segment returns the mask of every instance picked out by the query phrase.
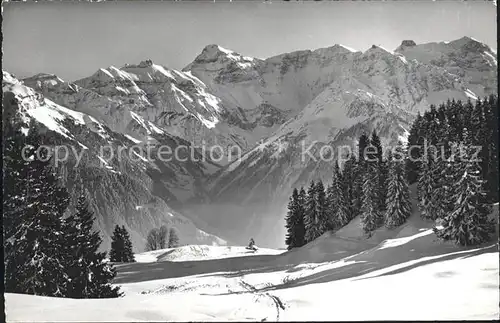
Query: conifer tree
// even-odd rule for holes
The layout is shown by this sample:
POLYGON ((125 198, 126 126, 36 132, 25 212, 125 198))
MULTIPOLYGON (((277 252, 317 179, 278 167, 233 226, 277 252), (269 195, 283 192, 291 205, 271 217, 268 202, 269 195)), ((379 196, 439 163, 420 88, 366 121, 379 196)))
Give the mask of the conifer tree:
POLYGON ((452 211, 454 206, 455 201, 453 199, 456 186, 452 185, 457 181, 457 173, 454 169, 459 153, 458 154, 459 144, 452 142, 448 144, 449 155, 440 156, 433 165, 432 175, 435 189, 433 193, 433 204, 435 208, 433 219, 442 219, 452 211))
POLYGON ((422 138, 423 126, 424 118, 419 113, 410 130, 407 141, 407 145, 406 149, 408 152, 408 157, 405 162, 406 175, 408 179, 409 184, 415 183, 418 179, 420 171, 421 163, 418 161, 421 156, 422 152, 418 147, 422 147, 423 142, 422 138))
POLYGON ((367 163, 367 170, 364 176, 363 189, 363 195, 362 222, 363 231, 368 234, 379 227, 383 224, 383 215, 380 213, 378 200, 378 196, 376 192, 376 186, 378 182, 379 178, 377 173, 377 169, 373 163, 367 163))
POLYGON ((409 187, 405 176, 403 162, 398 160, 394 160, 390 162, 389 175, 389 182, 387 194, 387 209, 385 215, 385 225, 389 228, 394 228, 403 224, 411 214, 411 205, 409 187))
POLYGON ((95 219, 93 213, 89 211, 85 196, 81 195, 78 200, 75 214, 68 217, 65 222, 65 240, 69 243, 66 250, 67 256, 65 260, 68 265, 67 267, 69 278, 67 289, 67 296, 73 298, 108 298, 120 296, 119 287, 112 287, 110 283, 116 275, 115 269, 104 261, 106 254, 98 251, 102 241, 98 232, 93 231, 92 227, 95 219))
POLYGON ((307 195, 303 187, 300 188, 298 199, 298 206, 299 208, 297 218, 296 230, 296 234, 295 234, 297 246, 300 247, 306 244, 305 235, 306 231, 305 227, 305 223, 306 205, 307 195))
MULTIPOLYGON (((327 221, 327 225, 326 229, 329 230, 335 230, 337 227, 337 222, 335 216, 337 206, 335 193, 336 187, 334 186, 334 182, 333 182, 327 187, 326 192, 326 205, 327 221)), ((335 172, 334 174, 334 181, 335 179, 335 172)))
POLYGON ((124 226, 120 227, 121 226, 116 225, 113 233, 111 245, 110 258, 110 262, 135 262, 135 260, 132 249, 132 245, 129 234, 124 226))
POLYGON ((133 252, 133 248, 130 236, 124 225, 123 225, 121 229, 124 245, 123 262, 135 262, 135 258, 133 252))
POLYGON ((387 161, 380 161, 379 163, 378 161, 379 175, 379 184, 377 188, 379 199, 379 209, 382 214, 384 214, 387 208, 387 204, 386 198, 388 193, 389 177, 389 173, 390 169, 389 164, 387 161))
POLYGON ((429 118, 429 119, 427 127, 427 138, 429 143, 433 145, 437 144, 439 140, 439 130, 441 126, 439 123, 438 116, 439 114, 435 106, 436 105, 430 105, 430 110, 427 114, 429 118))
POLYGON ((355 158, 353 154, 351 154, 345 164, 344 169, 344 174, 343 189, 348 209, 348 221, 352 220, 356 215, 354 209, 354 187, 355 189, 354 182, 356 177, 355 170, 356 162, 355 158))
POLYGON ((363 199, 363 180, 365 172, 364 162, 360 161, 356 161, 353 166, 353 174, 352 203, 351 201, 352 209, 351 207, 352 212, 351 217, 354 218, 360 215, 362 211, 363 199))
POLYGON ((3 229, 4 245, 6 249, 6 257, 9 256, 7 252, 9 248, 9 244, 13 242, 15 232, 19 227, 22 216, 25 212, 28 206, 25 202, 26 189, 28 180, 27 175, 27 171, 36 148, 26 153, 27 159, 22 157, 22 149, 28 144, 26 136, 21 131, 21 125, 15 126, 7 122, 4 123, 2 142, 3 142, 3 169, 8 171, 3 171, 3 229))
POLYGON ((377 134, 375 130, 372 133, 372 138, 371 136, 370 143, 373 148, 374 146, 374 152, 375 150, 374 156, 374 160, 375 158, 377 162, 382 162, 383 158, 382 160, 383 152, 380 138, 377 134))
POLYGON ((305 223, 305 240, 307 244, 312 241, 321 235, 319 221, 317 212, 318 208, 316 204, 317 203, 316 192, 316 185, 314 181, 311 181, 307 193, 305 208, 304 225, 305 223))
POLYGON ((494 203, 499 201, 499 146, 498 117, 498 96, 491 95, 488 99, 483 102, 483 108, 485 117, 486 125, 484 140, 482 146, 485 153, 481 156, 486 159, 485 168, 483 171, 483 180, 487 181, 485 184, 488 201, 494 203))
POLYGON ((455 241, 456 243, 464 246, 477 245, 489 241, 494 230, 494 222, 487 219, 491 209, 486 202, 486 195, 484 191, 477 162, 469 161, 473 152, 467 133, 464 138, 467 145, 466 150, 465 158, 453 164, 454 168, 456 182, 452 183, 455 188, 453 198, 455 204, 451 213, 444 218, 442 229, 434 228, 435 233, 442 239, 455 241))
POLYGON ((372 157, 374 160, 370 162, 374 163, 376 168, 379 175, 379 179, 376 188, 377 198, 379 207, 379 211, 383 214, 385 213, 386 207, 387 184, 388 178, 388 169, 386 164, 383 158, 383 150, 380 138, 374 129, 371 139, 370 144, 374 149, 375 153, 372 157))
POLYGON ((303 225, 303 216, 300 203, 301 203, 300 198, 301 199, 299 191, 295 187, 294 189, 288 205, 288 211, 286 219, 286 226, 287 232, 286 241, 287 249, 289 250, 293 248, 300 247, 303 243, 303 225))
POLYGON ((289 202, 287 206, 288 210, 285 219, 285 227, 287 232, 285 239, 285 243, 287 246, 287 251, 295 247, 295 239, 293 227, 293 222, 295 215, 297 211, 298 195, 299 194, 296 188, 294 188, 292 195, 289 200, 289 202))
POLYGON ((317 219, 319 234, 320 235, 328 230, 328 218, 327 209, 326 194, 324 186, 321 180, 318 180, 315 187, 315 192, 314 197, 316 200, 316 209, 317 219))
POLYGON ((363 184, 367 166, 366 156, 367 148, 370 143, 370 139, 366 134, 362 134, 358 142, 358 159, 354 167, 353 192, 353 212, 352 217, 354 217, 361 214, 363 206, 363 184))
POLYGON ((434 205, 436 201, 434 197, 436 193, 437 186, 434 179, 435 173, 435 163, 442 162, 435 159, 433 153, 430 153, 433 155, 422 164, 421 173, 418 180, 417 189, 417 204, 420 210, 421 217, 428 219, 436 219, 437 215, 437 205, 434 205))
POLYGON ((111 245, 111 249, 109 254, 111 263, 112 262, 122 262, 124 258, 123 256, 124 250, 124 241, 122 236, 121 227, 117 225, 116 224, 113 233, 111 245))
POLYGON ((350 220, 349 213, 349 207, 348 202, 346 198, 346 194, 344 190, 343 177, 339 167, 338 162, 336 162, 335 165, 332 183, 328 188, 327 201, 327 209, 329 221, 329 230, 336 230, 342 227, 347 224, 350 220))
POLYGON ((370 139, 364 132, 360 137, 358 143, 358 161, 365 161, 365 158, 366 148, 370 143, 370 139))
POLYGON ((10 165, 16 165, 20 167, 14 170, 18 180, 10 178, 8 183, 18 196, 8 195, 4 198, 4 210, 9 220, 6 230, 5 253, 5 289, 9 292, 62 297, 66 296, 66 288, 68 277, 66 272, 63 246, 68 242, 63 240, 63 217, 69 203, 69 197, 67 191, 59 185, 59 179, 53 170, 51 161, 46 150, 39 150, 39 156, 35 158, 34 153, 40 146, 40 137, 36 128, 31 127, 26 138, 27 150, 24 158, 18 154, 18 147, 7 151, 10 165))

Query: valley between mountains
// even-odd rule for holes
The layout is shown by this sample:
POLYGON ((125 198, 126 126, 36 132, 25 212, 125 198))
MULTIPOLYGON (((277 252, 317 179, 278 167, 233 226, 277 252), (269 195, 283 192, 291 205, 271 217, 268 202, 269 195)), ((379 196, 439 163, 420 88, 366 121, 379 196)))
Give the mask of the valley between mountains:
POLYGON ((111 233, 116 224, 124 225, 129 232, 136 252, 143 252, 147 232, 165 223, 179 230, 181 243, 208 245, 246 244, 251 236, 263 247, 278 248, 284 245, 284 219, 288 197, 294 187, 305 185, 311 180, 331 178, 334 163, 319 159, 321 146, 356 146, 359 135, 376 130, 385 146, 405 143, 411 125, 418 114, 449 99, 472 101, 497 92, 497 53, 476 39, 465 37, 453 41, 419 44, 405 39, 398 48, 391 50, 374 45, 363 53, 338 44, 325 48, 287 53, 264 59, 248 57, 217 45, 208 45, 182 70, 169 69, 168 62, 144 61, 119 67, 103 67, 81 80, 64 80, 55 75, 42 73, 21 80, 4 70, 2 83, 4 113, 12 113, 40 124, 53 138, 52 144, 70 147, 68 157, 57 167, 71 196, 77 196, 76 190, 85 189, 106 249, 109 249, 111 233), (183 158, 166 161, 156 158, 160 146, 182 147, 183 158), (221 147, 218 154, 207 153, 214 146, 221 147), (310 154, 301 154, 303 146, 308 147, 310 154))

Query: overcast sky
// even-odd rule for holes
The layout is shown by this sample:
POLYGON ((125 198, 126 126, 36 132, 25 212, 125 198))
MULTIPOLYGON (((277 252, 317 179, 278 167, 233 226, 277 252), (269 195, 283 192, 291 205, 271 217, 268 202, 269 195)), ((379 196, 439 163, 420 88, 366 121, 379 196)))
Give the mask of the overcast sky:
POLYGON ((392 2, 282 2, 264 3, 259 2, 217 2, 115 2, 87 3, 83 2, 51 3, 3 3, 3 68, 19 77, 26 77, 40 72, 53 73, 68 81, 92 75, 98 68, 113 65, 120 67, 126 63, 136 63, 149 58, 155 62, 171 68, 181 69, 195 58, 206 45, 214 43, 248 56, 263 58, 299 49, 315 49, 339 43, 360 50, 365 50, 375 43, 389 49, 395 49, 403 39, 411 39, 418 43, 456 39, 466 35, 476 38, 496 50, 496 6, 484 1, 448 1, 440 2, 414 1, 392 2))

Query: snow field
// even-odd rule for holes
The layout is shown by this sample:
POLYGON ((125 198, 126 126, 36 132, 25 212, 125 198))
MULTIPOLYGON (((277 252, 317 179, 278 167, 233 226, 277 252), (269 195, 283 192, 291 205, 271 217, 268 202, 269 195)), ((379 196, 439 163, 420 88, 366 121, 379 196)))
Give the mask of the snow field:
MULTIPOLYGON (((116 282, 125 294, 123 298, 98 300, 77 300, 10 294, 6 295, 6 312, 9 321, 203 321, 251 321, 370 320, 490 320, 499 316, 499 279, 498 246, 492 243, 475 249, 459 248, 451 244, 437 241, 426 225, 413 216, 404 227, 376 245, 359 241, 354 237, 326 234, 306 246, 291 251, 259 249, 260 254, 245 253, 246 247, 191 246, 153 251, 135 255, 138 263, 117 265, 118 276, 116 282)), ((344 232, 355 232, 348 227, 357 226, 354 222, 346 227, 344 232)))

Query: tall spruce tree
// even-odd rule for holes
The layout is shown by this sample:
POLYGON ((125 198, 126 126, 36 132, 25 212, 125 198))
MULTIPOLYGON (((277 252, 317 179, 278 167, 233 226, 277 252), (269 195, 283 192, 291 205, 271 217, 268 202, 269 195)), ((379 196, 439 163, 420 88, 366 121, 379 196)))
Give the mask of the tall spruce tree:
POLYGON ((344 166, 344 175, 343 186, 344 196, 346 201, 348 216, 348 222, 353 219, 356 215, 354 208, 354 204, 355 200, 354 193, 355 186, 354 183, 356 176, 355 172, 356 162, 355 158, 352 153, 349 158, 346 162, 344 166))
POLYGON ((298 212, 298 203, 299 195, 298 191, 295 187, 289 201, 287 208, 288 208, 287 214, 285 220, 285 227, 287 232, 286 234, 285 243, 287 246, 287 251, 295 247, 296 247, 294 225, 294 221, 298 212))
POLYGON ((366 153, 366 148, 370 143, 370 139, 364 132, 360 137, 358 143, 358 161, 365 161, 366 153))
POLYGON ((36 147, 27 153, 26 158, 22 158, 22 148, 28 145, 27 137, 21 132, 21 124, 13 125, 4 119, 3 135, 2 139, 3 147, 3 221, 3 233, 5 252, 6 258, 12 256, 8 254, 10 244, 13 242, 15 233, 18 229, 23 215, 28 207, 25 201, 27 184, 28 178, 27 179, 29 165, 32 161, 36 147))
POLYGON ((467 146, 466 149, 465 158, 453 164, 453 171, 457 174, 454 178, 458 180, 452 184, 455 188, 453 198, 455 204, 451 213, 445 217, 442 223, 443 229, 434 228, 435 233, 442 239, 455 241, 456 243, 464 246, 477 245, 489 241, 494 230, 495 226, 494 222, 487 219, 491 209, 486 200, 486 195, 483 189, 482 180, 477 162, 470 161, 473 151, 466 133, 464 137, 467 146))
POLYGON ((439 160, 435 160, 433 153, 421 166, 421 173, 418 180, 417 189, 417 204, 420 210, 420 214, 422 218, 431 219, 437 219, 437 208, 435 196, 436 192, 437 186, 435 182, 435 163, 443 162, 439 160))
POLYGON ((65 222, 65 240, 69 243, 66 250, 67 256, 66 260, 69 279, 67 290, 67 296, 73 298, 108 298, 120 296, 119 288, 111 286, 111 281, 116 275, 114 268, 110 265, 104 262, 106 255, 104 252, 98 252, 102 240, 97 232, 92 229, 95 219, 93 213, 89 211, 85 195, 80 195, 76 208, 76 213, 68 217, 65 222))
MULTIPOLYGON (((386 199, 388 192, 389 179, 390 165, 388 160, 383 160, 379 162, 379 168, 380 174, 379 185, 378 190, 379 188, 379 198, 380 196, 379 204, 379 208, 382 213, 386 213, 385 212, 387 208, 387 203, 386 199)), ((405 176, 406 178, 406 173, 405 176)))
POLYGON ((486 168, 483 172, 483 179, 487 181, 486 184, 487 198, 490 203, 494 203, 499 201, 499 146, 498 117, 498 96, 491 95, 488 99, 483 102, 483 107, 486 123, 486 133, 483 144, 483 150, 487 152, 484 156, 487 161, 485 167, 486 168))
POLYGON ((111 245, 111 249, 109 253, 111 263, 112 262, 122 262, 124 258, 123 256, 124 250, 124 242, 121 231, 121 227, 119 225, 115 225, 114 231, 113 232, 111 245))
POLYGON ((302 208, 300 204, 301 203, 300 199, 301 199, 299 191, 295 187, 294 189, 288 205, 288 211, 286 219, 286 224, 287 234, 285 242, 286 242, 287 248, 289 250, 293 248, 299 247, 303 245, 304 234, 303 231, 303 217, 302 208))
POLYGON ((375 158, 377 162, 382 162, 383 158, 383 150, 380 138, 377 134, 375 130, 372 133, 372 135, 370 141, 371 146, 375 147, 374 148, 375 153, 374 154, 374 160, 375 158))
POLYGON ((134 256, 132 243, 130 237, 130 236, 124 225, 123 225, 121 229, 122 234, 124 242, 124 262, 135 262, 135 258, 134 256))
POLYGON ((295 234, 297 246, 300 247, 306 244, 305 235, 306 231, 305 226, 305 220, 306 206, 307 196, 306 192, 302 186, 299 192, 298 203, 299 210, 296 227, 296 236, 295 234))
POLYGON ((356 163, 354 168, 353 195, 353 217, 360 215, 362 213, 363 203, 363 187, 364 179, 367 169, 367 163, 366 158, 367 148, 370 143, 370 139, 366 134, 362 134, 359 139, 358 144, 358 159, 356 163))
POLYGON ((387 194, 387 209, 385 215, 385 225, 389 228, 394 228, 403 224, 411 214, 411 205, 409 189, 404 170, 404 165, 402 161, 396 160, 391 160, 389 167, 389 182, 387 194))
POLYGON ((336 230, 342 227, 347 224, 350 220, 349 211, 349 207, 348 202, 346 198, 346 194, 344 190, 343 179, 342 173, 341 173, 338 162, 335 163, 332 184, 328 187, 327 202, 327 206, 330 230, 336 230))
MULTIPOLYGON (((337 203, 336 199, 337 197, 335 194, 336 188, 333 182, 327 187, 326 194, 326 202, 327 224, 327 230, 335 230, 338 226, 337 227, 337 222, 335 217, 336 213, 337 203)), ((334 179, 335 177, 335 172, 334 174, 334 179)))
POLYGON ((369 162, 374 163, 378 173, 379 174, 376 189, 379 210, 382 214, 385 213, 386 207, 387 184, 388 178, 388 169, 386 164, 383 158, 383 150, 380 138, 374 129, 370 142, 370 146, 374 148, 375 154, 373 154, 374 160, 369 162))
POLYGON ((315 187, 315 192, 314 197, 316 200, 315 207, 316 205, 316 211, 319 234, 320 235, 329 230, 328 225, 328 218, 327 207, 326 194, 325 190, 324 185, 321 180, 318 180, 315 187))
POLYGON ((314 181, 311 181, 307 193, 305 208, 304 225, 305 223, 305 240, 307 244, 312 241, 321 235, 319 221, 317 212, 318 208, 316 204, 317 203, 316 192, 316 185, 314 181))
POLYGON ((68 277, 65 266, 64 245, 68 242, 63 239, 63 217, 69 203, 69 197, 67 191, 60 186, 59 179, 53 169, 50 157, 45 149, 39 149, 39 155, 35 158, 35 152, 41 145, 40 137, 36 128, 31 127, 26 138, 25 156, 18 155, 19 149, 13 148, 7 151, 10 165, 16 165, 20 167, 14 170, 18 181, 11 178, 8 183, 18 196, 7 195, 7 201, 4 200, 4 211, 9 219, 5 244, 5 290, 9 292, 32 294, 46 296, 65 296, 68 277), (23 162, 19 161, 22 157, 23 162))
POLYGON ((371 235, 371 232, 379 227, 383 224, 383 214, 379 211, 378 195, 376 191, 376 187, 379 179, 378 171, 373 163, 367 163, 366 172, 364 176, 363 189, 363 194, 362 221, 362 225, 363 231, 367 234, 371 235))
POLYGON ((421 149, 423 142, 423 138, 422 136, 424 119, 419 112, 418 115, 411 128, 408 136, 406 149, 408 153, 408 157, 405 162, 405 167, 408 180, 409 184, 413 184, 417 181, 419 176, 421 163, 418 161, 422 153, 421 149))
POLYGON ((457 174, 454 170, 455 165, 457 160, 459 147, 458 143, 452 142, 442 149, 444 151, 449 150, 449 155, 443 155, 438 158, 436 163, 433 164, 432 176, 435 188, 433 196, 434 200, 433 205, 436 207, 433 219, 442 219, 452 211, 455 203, 453 198, 456 187, 452 184, 457 181, 457 174))

